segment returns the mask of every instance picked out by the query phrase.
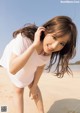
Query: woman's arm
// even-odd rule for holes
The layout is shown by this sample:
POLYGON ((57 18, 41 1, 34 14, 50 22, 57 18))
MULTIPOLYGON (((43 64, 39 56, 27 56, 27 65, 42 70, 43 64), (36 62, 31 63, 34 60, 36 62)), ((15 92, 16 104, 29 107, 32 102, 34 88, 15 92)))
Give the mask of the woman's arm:
POLYGON ((35 74, 34 78, 33 87, 36 87, 41 76, 44 69, 45 65, 41 66, 39 66, 36 71, 35 74))
POLYGON ((29 94, 29 98, 32 94, 32 98, 33 98, 38 94, 37 87, 38 82, 41 76, 44 69, 45 65, 38 67, 35 73, 35 76, 33 82, 28 86, 30 90, 29 94))
POLYGON ((14 74, 13 75, 17 73, 26 63, 31 55, 35 49, 35 46, 32 44, 24 53, 19 56, 18 56, 14 54, 12 54, 9 65, 9 69, 10 73, 14 74))
POLYGON ((32 44, 24 53, 19 56, 18 56, 14 54, 12 54, 9 64, 9 69, 10 73, 14 74, 13 75, 17 73, 26 63, 33 52, 41 43, 40 39, 41 33, 43 30, 44 32, 44 28, 43 27, 39 27, 37 31, 35 33, 34 40, 32 44))

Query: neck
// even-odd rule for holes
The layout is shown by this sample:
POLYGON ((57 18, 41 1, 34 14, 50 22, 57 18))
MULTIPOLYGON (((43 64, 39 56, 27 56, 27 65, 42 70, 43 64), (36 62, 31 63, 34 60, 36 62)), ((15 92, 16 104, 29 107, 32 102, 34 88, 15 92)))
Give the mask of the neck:
POLYGON ((49 56, 49 54, 45 53, 43 49, 43 43, 40 44, 42 45, 39 45, 36 49, 38 54, 40 55, 41 54, 45 56, 49 56))

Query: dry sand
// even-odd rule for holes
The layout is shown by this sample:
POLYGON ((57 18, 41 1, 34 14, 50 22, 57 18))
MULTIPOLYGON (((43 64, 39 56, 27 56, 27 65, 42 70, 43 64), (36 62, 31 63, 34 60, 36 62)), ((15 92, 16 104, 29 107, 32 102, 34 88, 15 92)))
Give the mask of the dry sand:
MULTIPOLYGON (((39 86, 40 87, 42 94, 44 103, 45 113, 80 113, 80 71, 76 72, 74 72, 74 77, 73 77, 66 75, 65 76, 65 77, 61 79, 54 76, 50 73, 45 73, 45 72, 43 73, 41 79, 40 77, 39 86)), ((11 87, 11 83, 7 75, 6 76, 6 71, 4 69, 0 68, 0 113, 15 113, 14 110, 15 108, 12 100, 13 96, 13 92, 11 87), (1 108, 4 106, 7 106, 7 112, 1 112, 1 108)), ((29 91, 27 87, 26 87, 24 91, 24 113, 38 113, 35 105, 34 101, 30 99, 28 95, 29 95, 29 91)))

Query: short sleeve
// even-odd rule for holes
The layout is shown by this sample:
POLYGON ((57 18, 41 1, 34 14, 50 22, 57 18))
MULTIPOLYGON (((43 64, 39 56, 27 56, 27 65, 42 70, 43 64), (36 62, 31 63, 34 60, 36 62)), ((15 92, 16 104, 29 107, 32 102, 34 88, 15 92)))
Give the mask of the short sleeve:
POLYGON ((21 36, 21 34, 18 34, 16 38, 14 39, 14 43, 12 51, 14 53, 17 55, 19 55, 23 53, 31 44, 31 43, 30 39, 26 38, 21 36), (28 42, 28 40, 29 40, 29 41, 28 42))

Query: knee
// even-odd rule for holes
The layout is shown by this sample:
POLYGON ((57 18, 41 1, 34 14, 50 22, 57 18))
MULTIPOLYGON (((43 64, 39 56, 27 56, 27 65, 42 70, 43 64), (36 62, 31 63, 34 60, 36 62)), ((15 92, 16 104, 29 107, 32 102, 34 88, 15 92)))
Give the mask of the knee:
POLYGON ((15 90, 16 93, 21 94, 23 93, 23 89, 18 88, 18 89, 15 90))

